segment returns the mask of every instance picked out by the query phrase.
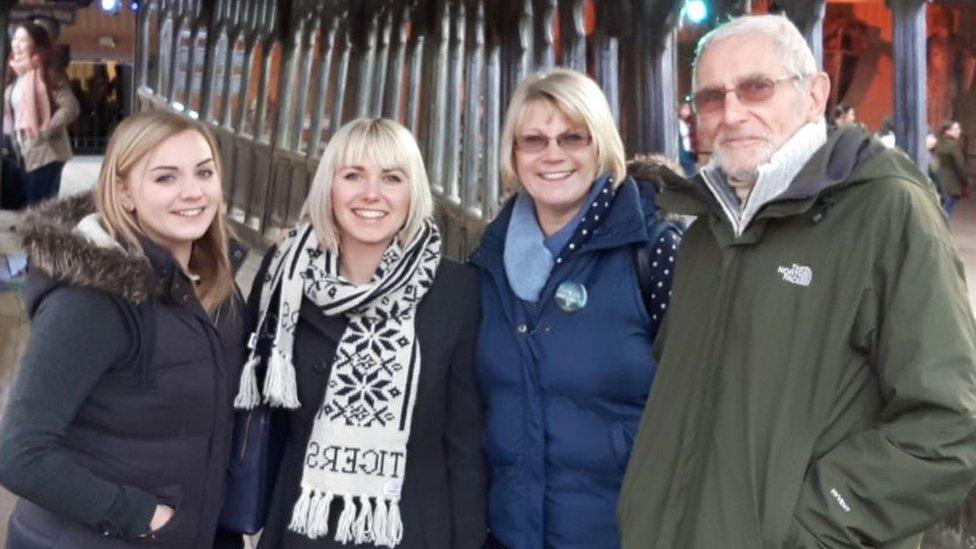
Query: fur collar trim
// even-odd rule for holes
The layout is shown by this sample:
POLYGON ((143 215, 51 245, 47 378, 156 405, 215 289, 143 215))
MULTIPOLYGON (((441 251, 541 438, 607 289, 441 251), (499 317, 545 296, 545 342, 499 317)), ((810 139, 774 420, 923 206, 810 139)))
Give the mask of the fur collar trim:
POLYGON ((39 270, 57 281, 73 285, 97 289, 119 295, 131 302, 139 303, 151 296, 159 293, 159 282, 150 263, 145 256, 130 253, 119 247, 100 247, 74 229, 82 219, 95 211, 93 194, 84 193, 63 200, 47 202, 29 210, 22 225, 23 247, 28 256, 31 267, 39 270))

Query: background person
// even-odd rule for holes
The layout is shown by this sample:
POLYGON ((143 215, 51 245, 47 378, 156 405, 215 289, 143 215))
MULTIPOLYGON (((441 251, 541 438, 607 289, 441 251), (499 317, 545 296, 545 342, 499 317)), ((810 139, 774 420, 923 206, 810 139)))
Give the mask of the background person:
POLYGON ((678 123, 679 135, 679 162, 682 170, 685 176, 690 177, 694 175, 697 171, 697 133, 695 116, 691 105, 687 102, 682 102, 679 111, 678 123))
POLYGON ((170 112, 153 111, 134 115, 121 124, 110 141, 95 192, 44 205, 28 214, 24 229, 24 245, 31 263, 23 298, 32 323, 30 337, 0 431, 0 482, 20 498, 7 529, 8 549, 63 547, 142 547, 147 544, 176 549, 213 547, 228 460, 233 413, 232 402, 242 358, 242 305, 233 280, 229 236, 223 213, 220 167, 215 139, 203 125, 170 112))
MULTIPOLYGON (((929 132, 926 135, 925 145, 929 153, 929 162, 927 174, 932 182, 933 187, 939 196, 941 205, 944 211, 948 199, 941 182, 939 157, 935 154, 935 149, 938 143, 938 139, 933 133, 929 132)), ((945 213, 948 217, 948 212, 945 213)))
POLYGON ((479 312, 476 271, 441 256, 439 232, 432 218, 433 201, 419 148, 410 132, 393 120, 360 118, 345 125, 329 141, 313 180, 300 223, 282 243, 268 252, 256 277, 250 300, 250 323, 260 339, 242 379, 238 406, 254 406, 260 395, 287 414, 287 431, 281 466, 259 547, 297 549, 379 546, 432 549, 481 547, 485 540, 486 473, 482 446, 483 418, 474 372, 474 348, 479 312), (256 370, 265 370, 263 389, 258 390, 256 370))
POLYGON ((962 502, 976 477, 976 334, 961 266, 930 183, 905 154, 887 149, 863 129, 846 124, 828 136, 824 115, 830 84, 796 26, 782 15, 738 17, 708 33, 699 43, 692 79, 700 134, 715 156, 695 179, 667 178, 661 200, 677 213, 699 215, 684 236, 678 255, 673 299, 654 352, 661 362, 625 476, 618 512, 623 547, 640 549, 877 547, 918 548, 922 531, 962 502))
POLYGON ((893 118, 894 117, 888 116, 883 119, 876 136, 886 148, 893 149, 896 147, 896 143, 895 126, 893 118))
POLYGON ((639 187, 626 174, 623 146, 608 104, 598 85, 580 72, 560 68, 522 81, 508 106, 501 141, 501 175, 507 187, 519 191, 487 229, 470 261, 481 270, 482 318, 477 357, 480 385, 487 407, 487 443, 491 477, 489 523, 494 543, 513 548, 562 547, 607 548, 620 544, 613 513, 623 471, 657 365, 650 357, 651 345, 667 307, 677 233, 669 229, 649 234, 661 222, 650 185, 639 187), (649 308, 645 307, 634 261, 636 246, 650 246, 654 263, 647 286, 654 288, 649 308))
POLYGON ((934 152, 938 162, 939 178, 946 197, 944 207, 947 216, 951 217, 954 212, 956 203, 960 198, 968 193, 970 186, 970 179, 967 170, 965 160, 959 145, 959 141, 962 134, 961 125, 956 121, 950 120, 943 124, 938 142, 935 147, 934 152))
POLYGON ((61 173, 65 162, 73 156, 66 128, 79 114, 78 103, 69 86, 67 76, 58 64, 49 36, 44 28, 34 23, 23 23, 17 26, 12 39, 5 97, 4 133, 12 136, 22 161, 23 195, 28 205, 57 196, 60 186, 61 173))
POLYGON ((838 103, 831 112, 831 119, 828 128, 832 130, 846 124, 857 124, 855 108, 845 103, 838 103))

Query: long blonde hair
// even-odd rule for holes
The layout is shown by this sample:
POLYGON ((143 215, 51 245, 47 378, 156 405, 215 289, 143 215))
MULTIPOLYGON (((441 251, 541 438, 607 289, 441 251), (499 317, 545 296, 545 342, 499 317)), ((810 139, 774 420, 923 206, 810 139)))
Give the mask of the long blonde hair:
MULTIPOLYGON (((133 212, 127 211, 122 205, 120 182, 131 175, 134 167, 168 138, 188 130, 195 131, 204 137, 210 147, 218 177, 222 174, 218 145, 213 135, 204 124, 168 111, 153 110, 136 113, 122 121, 114 131, 108 144, 95 192, 96 208, 107 231, 129 251, 144 254, 139 238, 146 237, 133 212)), ((220 204, 213 222, 205 233, 193 243, 188 267, 202 278, 196 286, 196 293, 204 308, 212 315, 234 292, 233 271, 229 259, 228 244, 232 234, 220 204)))

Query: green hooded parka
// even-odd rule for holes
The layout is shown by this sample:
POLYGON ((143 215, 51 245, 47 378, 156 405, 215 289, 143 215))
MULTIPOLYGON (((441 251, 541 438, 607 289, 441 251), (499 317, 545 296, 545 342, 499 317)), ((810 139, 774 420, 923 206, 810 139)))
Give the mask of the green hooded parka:
POLYGON ((780 197, 763 207, 739 237, 702 181, 668 177, 661 202, 674 213, 697 215, 678 252, 672 302, 655 350, 659 368, 628 467, 617 509, 623 547, 644 549, 874 547, 916 547, 920 532, 961 503, 976 479, 976 338, 961 264, 949 240, 945 222, 930 186, 904 153, 888 149, 856 127, 839 130, 813 156, 780 197))

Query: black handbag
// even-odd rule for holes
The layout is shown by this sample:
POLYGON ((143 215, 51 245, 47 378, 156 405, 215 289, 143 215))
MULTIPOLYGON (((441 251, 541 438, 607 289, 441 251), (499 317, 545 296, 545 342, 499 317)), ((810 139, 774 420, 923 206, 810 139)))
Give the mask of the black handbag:
POLYGON ((228 471, 224 503, 218 524, 222 529, 251 536, 264 527, 273 490, 280 465, 284 443, 283 419, 266 405, 260 405, 251 410, 244 410, 236 412, 232 443, 232 453, 228 471))
POLYGON ((22 160, 8 135, 4 135, 0 141, 0 208, 8 210, 22 210, 26 204, 23 186, 24 168, 22 160))

